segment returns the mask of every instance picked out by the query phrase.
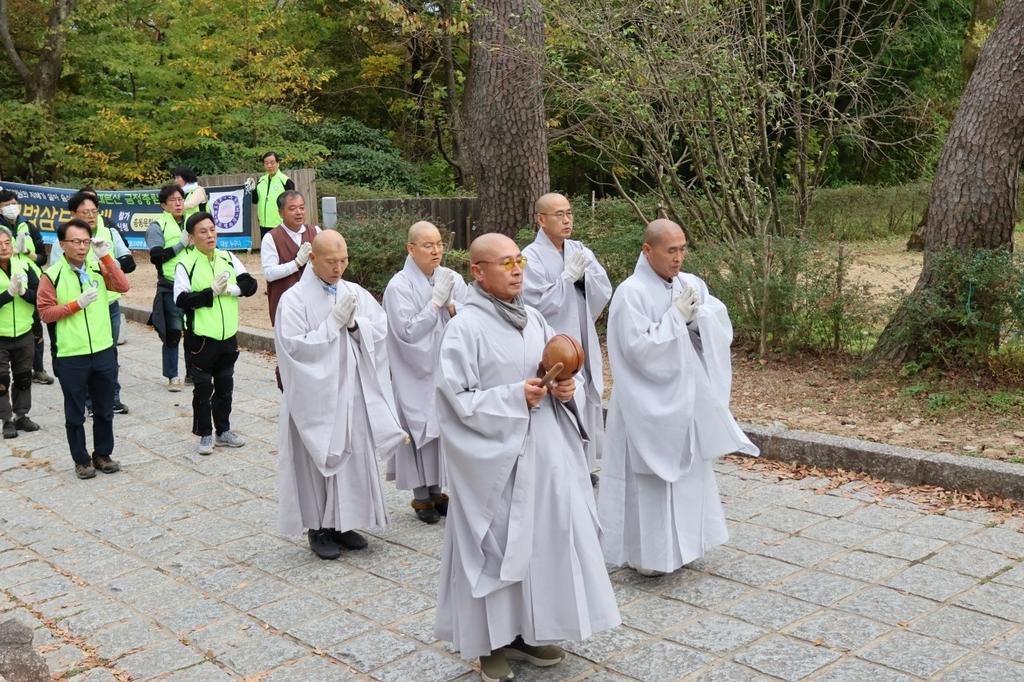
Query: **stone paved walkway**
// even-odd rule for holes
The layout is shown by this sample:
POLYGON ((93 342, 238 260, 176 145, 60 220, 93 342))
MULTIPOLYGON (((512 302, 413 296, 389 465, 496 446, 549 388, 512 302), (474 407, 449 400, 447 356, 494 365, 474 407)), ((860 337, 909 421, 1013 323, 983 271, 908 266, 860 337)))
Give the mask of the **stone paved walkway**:
MULTIPOLYGON (((58 386, 35 386, 33 416, 44 429, 0 444, 0 585, 5 596, 0 621, 13 616, 30 624, 55 677, 88 682, 159 679, 202 682, 243 678, 265 682, 359 680, 428 682, 477 678, 472 668, 431 636, 443 525, 425 526, 414 519, 405 495, 386 483, 393 524, 371 538, 370 548, 328 563, 315 559, 302 539, 276 535, 275 456, 277 401, 272 358, 244 352, 237 368, 233 426, 248 439, 247 447, 197 457, 189 413, 190 393, 169 394, 158 379, 159 351, 156 336, 132 324, 129 344, 121 348, 123 396, 132 413, 114 418, 121 473, 79 482, 64 441, 58 386)), ((730 459, 717 465, 733 539, 691 567, 664 578, 644 578, 625 568, 612 574, 625 626, 566 647, 573 653, 560 665, 547 671, 514 665, 517 680, 815 680, 867 682, 923 679, 1024 681, 1024 536, 1019 519, 1003 521, 985 511, 931 515, 901 499, 881 499, 848 486, 820 495, 822 480, 778 481, 730 459)))

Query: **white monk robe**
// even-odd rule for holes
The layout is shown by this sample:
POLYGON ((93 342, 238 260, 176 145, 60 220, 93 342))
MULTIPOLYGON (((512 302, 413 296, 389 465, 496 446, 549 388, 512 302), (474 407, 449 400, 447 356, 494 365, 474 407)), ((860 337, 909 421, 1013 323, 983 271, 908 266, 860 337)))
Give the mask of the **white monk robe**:
POLYGON ((579 430, 569 407, 548 395, 532 410, 526 406, 523 380, 535 376, 545 343, 554 333, 537 311, 527 306, 528 324, 522 332, 498 315, 490 299, 472 285, 465 305, 445 330, 441 346, 436 405, 451 497, 446 524, 439 582, 435 637, 451 642, 468 659, 487 654, 521 636, 530 645, 542 645, 566 639, 579 640, 621 623, 601 551, 597 512, 579 430))
POLYGON ((680 272, 669 284, 655 273, 642 253, 633 274, 618 287, 611 303, 607 340, 613 387, 607 422, 607 444, 603 465, 599 509, 605 536, 603 546, 606 560, 612 565, 630 564, 650 570, 670 572, 703 556, 708 550, 729 538, 712 466, 713 458, 736 452, 757 456, 759 452, 742 431, 730 413, 732 327, 724 303, 709 294, 706 284, 696 276, 680 272), (701 304, 695 319, 688 326, 672 304, 673 297, 689 284, 697 290, 701 304))
POLYGON ((604 446, 603 403, 603 359, 595 323, 612 296, 612 286, 605 270, 597 261, 592 251, 576 240, 565 240, 560 254, 544 231, 538 230, 534 241, 522 251, 528 259, 528 267, 524 270, 523 293, 524 302, 540 311, 550 326, 558 333, 568 334, 580 340, 585 352, 586 362, 580 373, 584 381, 584 389, 578 398, 586 429, 590 438, 586 450, 589 468, 594 468, 597 459, 601 458, 604 446), (588 262, 583 280, 584 293, 564 270, 564 258, 578 249, 587 252, 588 262))
MULTIPOLYGON (((384 293, 384 308, 387 314, 389 330, 386 341, 393 379, 394 394, 399 421, 410 437, 410 443, 401 445, 387 465, 387 480, 395 480, 397 489, 409 490, 432 485, 445 486, 444 474, 439 455, 437 418, 434 407, 437 360, 442 332, 451 317, 445 308, 438 309, 432 302, 433 285, 411 258, 407 257, 404 268, 391 279, 384 293)), ((461 275, 454 272, 453 300, 457 308, 465 300, 467 287, 461 275)), ((438 266, 434 275, 445 269, 438 266)))
POLYGON ((394 414, 385 343, 387 325, 385 312, 369 293, 352 282, 338 281, 336 295, 326 290, 311 268, 306 268, 298 283, 283 294, 277 312, 275 335, 276 350, 284 388, 280 407, 278 453, 279 495, 279 532, 297 536, 304 529, 331 528, 341 531, 386 525, 388 518, 376 457, 388 458, 405 438, 394 414), (337 297, 350 292, 357 294, 356 331, 340 331, 330 317, 337 297))

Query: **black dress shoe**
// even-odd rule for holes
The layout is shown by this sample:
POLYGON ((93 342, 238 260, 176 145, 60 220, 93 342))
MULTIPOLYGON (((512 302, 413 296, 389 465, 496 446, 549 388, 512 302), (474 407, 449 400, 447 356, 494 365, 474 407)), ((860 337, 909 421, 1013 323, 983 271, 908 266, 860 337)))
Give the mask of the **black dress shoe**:
POLYGON ((26 415, 24 415, 16 420, 15 425, 18 430, 28 432, 33 432, 37 431, 41 428, 26 415))
POLYGON ((318 557, 322 559, 329 560, 337 559, 341 555, 341 551, 337 543, 333 537, 333 531, 330 529, 310 529, 308 532, 308 540, 311 548, 318 557))
POLYGON ((353 530, 342 532, 332 529, 328 529, 334 542, 343 547, 350 550, 357 550, 366 548, 369 545, 367 539, 359 533, 353 530))
POLYGON ((440 516, 446 517, 447 515, 449 500, 449 496, 443 493, 438 497, 431 498, 431 501, 438 512, 440 516))
POLYGON ((15 421, 8 420, 3 423, 3 438, 7 439, 16 438, 18 435, 18 431, 15 425, 15 421))
POLYGON ((432 524, 436 523, 440 520, 441 516, 439 512, 435 507, 433 501, 427 501, 423 502, 413 499, 411 505, 415 512, 418 519, 428 524, 432 524))

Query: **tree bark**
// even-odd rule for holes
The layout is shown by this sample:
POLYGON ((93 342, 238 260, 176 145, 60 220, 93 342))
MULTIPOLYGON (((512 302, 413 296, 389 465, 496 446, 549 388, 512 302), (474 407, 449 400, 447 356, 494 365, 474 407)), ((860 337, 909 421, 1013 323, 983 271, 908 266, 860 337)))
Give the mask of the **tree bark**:
MULTIPOLYGON (((935 175, 929 204, 922 274, 911 296, 916 296, 934 286, 935 280, 931 265, 932 255, 941 250, 953 249, 965 254, 974 249, 1012 249, 1020 166, 1024 155, 1024 0, 1007 0, 995 29, 985 43, 955 116, 935 175)), ((916 358, 921 349, 900 333, 909 319, 905 304, 896 313, 883 332, 869 358, 883 362, 900 363, 916 358)))
POLYGON ((75 4, 75 0, 54 0, 48 12, 47 23, 47 30, 36 61, 31 67, 25 63, 15 44, 9 30, 8 11, 7 0, 0 0, 0 36, 6 53, 24 84, 27 103, 42 105, 51 109, 62 70, 62 60, 66 39, 67 28, 65 24, 75 4))
POLYGON ((541 70, 544 53, 543 8, 540 0, 484 0, 477 3, 471 30, 471 62, 466 103, 467 140, 480 209, 480 232, 501 232, 515 239, 519 230, 531 224, 535 199, 548 191, 549 181, 544 103, 541 70))

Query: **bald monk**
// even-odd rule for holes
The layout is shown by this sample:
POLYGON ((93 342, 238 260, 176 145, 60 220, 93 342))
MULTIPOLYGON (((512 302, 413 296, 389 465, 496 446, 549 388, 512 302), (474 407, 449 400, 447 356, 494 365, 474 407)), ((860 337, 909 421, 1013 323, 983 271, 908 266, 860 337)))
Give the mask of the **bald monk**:
POLYGON ((586 448, 589 468, 593 468, 602 454, 604 435, 603 414, 603 359, 595 323, 612 297, 612 286, 608 275, 591 250, 577 240, 570 239, 573 228, 573 213, 569 201, 561 194, 549 192, 536 201, 537 234, 534 241, 523 250, 531 265, 524 273, 523 297, 526 303, 541 312, 550 326, 558 333, 568 334, 580 340, 584 350, 586 362, 580 372, 584 387, 578 399, 589 436, 586 448))
POLYGON ((400 424, 410 434, 410 443, 401 445, 387 467, 387 479, 396 481, 396 488, 413 491, 412 507, 418 519, 429 524, 435 523, 447 514, 448 497, 442 492, 444 477, 438 444, 438 427, 434 408, 435 378, 439 345, 444 327, 455 315, 466 295, 467 287, 461 275, 440 265, 445 245, 439 230, 431 222, 421 221, 411 225, 408 233, 407 256, 403 269, 391 279, 384 293, 384 306, 388 320, 387 348, 392 371, 395 400, 400 424))
POLYGON ((663 575, 697 559, 729 538, 712 466, 713 458, 736 452, 758 456, 759 451, 742 432, 730 412, 732 326, 724 303, 709 294, 706 284, 695 275, 679 272, 687 250, 686 236, 678 224, 664 219, 649 223, 644 233, 644 243, 635 270, 615 291, 609 312, 607 339, 613 386, 607 422, 607 437, 599 505, 606 562, 615 565, 628 564, 644 575, 663 575))
POLYGON ((388 519, 376 458, 388 458, 406 438, 395 415, 384 341, 388 326, 383 309, 365 289, 341 279, 349 261, 345 239, 335 231, 324 231, 313 239, 309 262, 299 281, 282 295, 277 312, 275 343, 284 387, 279 416, 278 466, 279 482, 279 531, 294 536, 308 528, 308 541, 315 554, 322 559, 337 559, 343 548, 352 550, 367 547, 367 540, 354 529, 385 526, 388 519))
POLYGON ((556 641, 579 640, 621 623, 600 548, 600 530, 583 447, 583 430, 574 399, 578 384, 572 378, 543 387, 536 375, 546 341, 556 334, 540 313, 522 302, 524 260, 515 242, 499 234, 486 234, 473 241, 470 252, 473 279, 464 305, 444 330, 440 348, 436 409, 451 496, 447 517, 439 580, 435 637, 451 642, 465 659, 479 657, 483 680, 508 680, 513 676, 507 659, 521 659, 542 667, 559 663, 565 656, 556 641))

